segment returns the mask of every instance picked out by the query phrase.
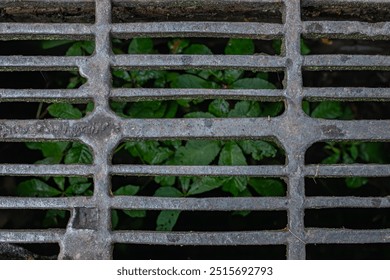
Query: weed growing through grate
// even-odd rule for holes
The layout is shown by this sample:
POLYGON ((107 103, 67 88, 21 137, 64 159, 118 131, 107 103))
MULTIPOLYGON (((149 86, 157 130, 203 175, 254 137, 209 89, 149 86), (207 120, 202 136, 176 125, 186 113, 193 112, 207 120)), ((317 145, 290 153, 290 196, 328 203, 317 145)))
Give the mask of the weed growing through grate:
MULTIPOLYGON (((132 157, 144 163, 151 164, 208 165, 214 161, 219 165, 247 165, 249 160, 261 160, 260 158, 273 158, 278 152, 278 147, 267 142, 258 140, 233 141, 219 141, 209 140, 204 147, 199 140, 186 141, 166 141, 162 144, 156 141, 130 142, 124 143, 116 149, 115 154, 125 151, 132 157), (204 148, 208 151, 205 158, 204 148)), ((113 70, 114 86, 119 87, 192 88, 270 89, 281 88, 281 82, 266 73, 257 73, 235 69, 233 70, 199 70, 173 71, 135 71, 113 70)), ((284 105, 280 102, 264 103, 248 100, 230 102, 220 99, 210 101, 187 99, 168 101, 145 101, 130 103, 113 101, 110 105, 112 110, 122 117, 143 118, 172 118, 181 115, 185 117, 272 117, 281 114, 284 105)), ((155 192, 155 196, 183 197, 218 191, 224 192, 234 196, 251 196, 248 186, 264 196, 285 195, 278 192, 280 181, 273 179, 257 179, 256 184, 252 183, 244 176, 223 178, 215 177, 182 177, 158 176, 151 179, 159 186, 155 192)), ((170 54, 212 54, 211 50, 204 44, 193 43, 186 39, 172 39, 167 43, 170 54)), ((307 113, 317 117, 329 115, 333 118, 354 118, 347 106, 340 110, 333 105, 326 102, 321 102, 309 108, 305 102, 303 108, 307 113)), ((227 55, 254 55, 254 45, 251 39, 229 39, 224 51, 227 55)), ((158 52, 152 39, 144 38, 135 38, 128 45, 126 53, 133 54, 152 54, 158 52)), ((181 211, 161 211, 156 222, 158 230, 173 230, 181 211)), ((71 118, 80 118, 84 113, 70 104, 55 104, 54 108, 59 110, 47 110, 50 115, 61 118, 65 115, 71 118)), ((113 191, 113 195, 138 195, 142 188, 134 184, 126 184, 113 191)), ((91 54, 94 49, 77 42, 68 50, 68 55, 91 54)), ((124 214, 132 218, 145 218, 146 212, 142 210, 124 210, 124 214)), ((354 153, 355 148, 329 146, 328 150, 331 150, 340 157, 346 151, 354 153)), ((68 88, 74 88, 83 83, 82 78, 75 77, 70 80, 68 88)), ((364 179, 352 178, 353 182, 348 186, 357 188, 361 186, 364 179)), ((274 41, 275 53, 280 54, 280 41, 274 41)), ((118 213, 113 210, 113 228, 118 222, 118 213)), ((302 42, 302 54, 308 54, 311 50, 302 42)), ((79 163, 83 160, 80 154, 72 163, 79 163)), ((115 53, 124 53, 123 49, 114 48, 115 53)), ((240 211, 240 215, 247 215, 249 211, 240 211)), ((45 146, 40 148, 44 154, 45 146)), ((66 158, 65 153, 61 158, 66 158)), ((352 161, 357 159, 352 156, 352 161)))

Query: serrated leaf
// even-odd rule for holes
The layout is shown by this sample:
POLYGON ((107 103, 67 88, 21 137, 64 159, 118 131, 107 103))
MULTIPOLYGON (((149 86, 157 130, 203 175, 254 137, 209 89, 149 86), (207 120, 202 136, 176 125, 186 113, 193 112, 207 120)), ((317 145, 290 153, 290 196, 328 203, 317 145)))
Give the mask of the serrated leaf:
POLYGON ((243 165, 247 165, 247 163, 244 155, 240 147, 234 142, 229 141, 225 144, 220 154, 218 164, 221 165, 233 165, 238 166, 243 165))
POLYGON ((192 113, 185 114, 184 117, 187 118, 214 118, 216 117, 212 114, 208 112, 190 112, 192 113))
POLYGON ((284 196, 286 191, 284 186, 282 182, 278 180, 274 179, 262 178, 252 178, 249 180, 249 184, 256 192, 262 196, 284 196))
POLYGON ((225 54, 230 55, 250 55, 254 54, 255 50, 255 46, 252 39, 238 39, 230 38, 228 42, 226 47, 225 48, 225 54))
POLYGON ((153 40, 149 38, 134 38, 129 45, 128 52, 130 54, 148 54, 153 53, 154 43, 153 45, 153 40))
POLYGON ((229 103, 225 100, 221 99, 215 99, 210 103, 208 107, 208 111, 212 114, 218 117, 226 117, 229 111, 230 107, 229 103))
POLYGON ((60 191, 55 188, 54 188, 42 181, 37 179, 31 179, 22 182, 18 185, 16 191, 19 196, 29 197, 53 197, 57 196, 61 194, 61 191, 60 191))
POLYGON ((368 183, 368 179, 363 177, 349 177, 345 179, 346 184, 348 188, 359 188, 368 183))
POLYGON ((259 116, 261 112, 259 103, 254 101, 240 101, 235 104, 234 109, 233 109, 228 113, 228 117, 257 117, 259 116))
POLYGON ((213 140, 189 140, 184 147, 179 147, 176 151, 174 159, 176 164, 181 165, 207 165, 211 163, 215 159, 218 154, 220 150, 220 146, 219 141, 213 140))
POLYGON ((67 153, 64 160, 65 164, 91 164, 93 161, 93 157, 91 153, 89 148, 85 145, 80 143, 75 142, 77 143, 73 143, 71 148, 67 153))
POLYGON ((276 89, 275 85, 267 81, 260 78, 245 78, 237 80, 233 83, 232 82, 231 88, 236 89, 276 89))
POLYGON ((131 185, 127 185, 119 188, 115 191, 112 193, 115 195, 123 195, 134 196, 140 189, 140 187, 139 186, 131 185))
POLYGON ((181 212, 182 211, 176 210, 162 210, 158 216, 156 223, 156 230, 159 231, 171 231, 175 225, 178 219, 181 212))
POLYGON ((52 104, 47 107, 47 109, 50 115, 57 118, 64 119, 80 119, 82 116, 82 112, 77 108, 70 104, 66 103, 55 103, 57 104, 52 104))
POLYGON ((240 140, 242 141, 237 141, 237 142, 240 146, 244 152, 244 153, 249 154, 256 160, 261 160, 264 158, 268 158, 275 157, 277 153, 277 149, 271 144, 267 142, 259 140, 240 140))
POLYGON ((191 74, 183 74, 179 76, 171 83, 171 88, 216 88, 217 86, 216 84, 212 82, 199 77, 191 74))
POLYGON ((204 193, 220 187, 224 184, 227 179, 225 177, 224 179, 217 177, 201 177, 199 178, 195 178, 189 189, 187 193, 187 195, 194 195, 204 193))
POLYGON ((154 196, 159 197, 183 197, 183 193, 182 193, 177 189, 173 187, 159 187, 154 194, 154 196))
POLYGON ((193 44, 186 48, 185 48, 183 53, 186 54, 195 54, 204 55, 208 55, 212 54, 212 52, 206 45, 202 44, 193 44))
POLYGON ((315 118, 334 119, 340 118, 343 114, 341 103, 337 101, 324 101, 319 103, 317 107, 312 111, 311 116, 315 118))

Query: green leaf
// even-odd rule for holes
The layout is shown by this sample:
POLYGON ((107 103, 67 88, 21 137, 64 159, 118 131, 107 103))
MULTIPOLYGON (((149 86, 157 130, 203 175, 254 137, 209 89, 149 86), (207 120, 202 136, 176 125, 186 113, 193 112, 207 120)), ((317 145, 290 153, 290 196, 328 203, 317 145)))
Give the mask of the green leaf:
POLYGON ((129 45, 128 52, 130 54, 149 54, 153 53, 154 43, 153 45, 153 40, 149 38, 134 38, 129 45))
POLYGON ((84 50, 86 54, 91 55, 94 51, 95 47, 95 43, 92 41, 83 41, 81 44, 82 49, 84 50))
POLYGON ((92 102, 88 102, 86 107, 85 112, 88 113, 92 112, 94 109, 94 103, 92 102))
POLYGON ((44 157, 48 158, 49 157, 53 158, 57 162, 58 162, 62 159, 64 151, 66 150, 69 144, 69 142, 29 142, 31 143, 26 143, 26 145, 29 149, 36 150, 41 150, 42 153, 44 157))
POLYGON ((140 189, 140 187, 139 186, 131 185, 127 185, 119 188, 115 191, 112 193, 115 195, 123 195, 134 196, 140 189))
POLYGON ((234 109, 229 112, 228 117, 257 117, 261 114, 259 103, 255 101, 240 101, 235 104, 235 105, 234 109))
POLYGON ((342 111, 341 103, 336 101, 322 101, 324 102, 320 102, 318 106, 313 110, 311 116, 315 118, 333 119, 340 118, 343 114, 343 109, 342 111))
POLYGON ((339 162, 340 158, 340 154, 339 153, 335 153, 322 160, 321 163, 324 164, 335 164, 339 162))
POLYGON ((359 154, 359 152, 357 144, 352 144, 349 148, 349 152, 351 156, 351 157, 355 162, 359 154))
POLYGON ((160 145, 157 141, 149 140, 148 141, 132 142, 127 142, 125 145, 125 149, 130 152, 133 157, 139 157, 145 162, 149 164, 161 164, 173 155, 174 153, 170 148, 166 147, 160 147, 160 145))
POLYGON ((367 142, 366 143, 362 143, 358 146, 359 152, 359 157, 363 160, 368 163, 376 163, 380 164, 382 163, 386 163, 386 157, 388 157, 388 154, 384 153, 385 149, 384 145, 383 143, 367 142))
POLYGON ((228 115, 229 109, 229 104, 226 100, 220 99, 215 99, 209 104, 208 111, 214 115, 218 117, 225 117, 228 115))
POLYGON ((231 86, 231 88, 236 89, 276 89, 275 85, 267 81, 260 78, 245 78, 235 81, 231 86))
POLYGON ((302 108, 305 113, 310 116, 310 103, 307 101, 302 101, 302 108))
POLYGON ((252 178, 249 180, 249 184, 256 192, 262 196, 284 196, 286 191, 284 186, 282 182, 278 180, 274 179, 262 178, 252 178))
POLYGON ((240 147, 234 142, 229 141, 225 144, 220 154, 218 164, 221 165, 233 165, 238 166, 243 165, 247 165, 247 163, 244 155, 240 147))
POLYGON ((190 112, 192 113, 185 114, 184 117, 187 118, 214 118, 216 117, 212 114, 208 112, 190 112))
POLYGON ((178 103, 175 101, 168 101, 167 109, 165 111, 165 115, 162 117, 167 118, 174 118, 176 115, 178 108, 178 103))
POLYGON ((185 176, 180 176, 179 179, 180 185, 180 189, 181 187, 182 192, 187 193, 190 187, 191 182, 193 177, 185 176))
POLYGON ((130 72, 132 79, 132 80, 136 81, 137 87, 141 87, 151 80, 156 80, 164 77, 165 72, 164 71, 154 70, 141 70, 137 71, 132 71, 130 72))
POLYGON ((175 163, 182 165, 207 165, 211 163, 215 159, 218 154, 220 150, 220 145, 219 141, 213 140, 189 140, 184 147, 180 147, 176 150, 175 157, 175 163))
POLYGON ((175 184, 176 178, 175 176, 156 176, 154 179, 156 183, 160 184, 162 186, 171 186, 175 184))
MULTIPOLYGON (((128 71, 122 70, 114 70, 113 72, 112 70, 112 75, 115 77, 122 79, 125 81, 131 82, 132 81, 132 77, 130 75, 128 71)), ((121 102, 116 102, 119 103, 125 104, 127 103, 121 102)))
POLYGON ((159 231, 171 231, 175 225, 179 217, 181 211, 177 210, 164 210, 159 213, 156 223, 156 230, 159 231))
POLYGON ((91 164, 93 161, 93 157, 91 153, 89 148, 84 144, 75 142, 76 143, 73 143, 71 148, 66 155, 64 160, 65 164, 91 164))
POLYGON ((271 116, 269 117, 274 117, 278 115, 283 111, 284 105, 282 102, 275 102, 273 103, 265 103, 267 104, 262 107, 264 108, 261 113, 261 116, 265 116, 266 117, 271 116))
POLYGON ((47 211, 44 218, 43 217, 42 225, 47 228, 52 227, 54 227, 58 225, 60 221, 58 220, 63 219, 65 219, 66 215, 66 211, 64 210, 57 210, 49 209, 51 210, 47 210, 47 211))
POLYGON ((310 49, 307 45, 303 39, 301 39, 300 43, 301 43, 300 47, 302 56, 303 55, 307 55, 310 54, 311 50, 310 49))
POLYGON ((36 179, 31 179, 22 182, 18 185, 16 191, 19 196, 43 197, 53 197, 57 196, 61 194, 61 191, 57 190, 57 189, 50 186, 44 182, 40 180, 36 179))
POLYGON ((67 50, 66 55, 67 56, 81 56, 85 53, 83 51, 81 42, 76 42, 67 50))
POLYGON ((280 39, 276 39, 272 41, 272 46, 276 54, 279 55, 281 54, 282 40, 280 39))
POLYGON ((194 180, 188 191, 187 195, 194 195, 203 193, 220 187, 224 184, 227 179, 223 179, 218 177, 198 177, 194 179, 194 180))
POLYGON ((252 155, 253 159, 257 160, 261 160, 264 158, 268 158, 275 157, 277 153, 277 149, 271 144, 267 142, 259 140, 240 140, 242 141, 238 141, 238 143, 244 152, 244 153, 252 155))
POLYGON ((143 102, 139 102, 132 104, 127 113, 128 116, 134 118, 161 118, 163 117, 165 113, 167 108, 167 104, 166 102, 158 101, 141 101, 143 102))
POLYGON ((222 190, 231 193, 233 196, 238 197, 236 196, 241 196, 242 192, 246 190, 248 182, 248 178, 245 176, 237 176, 239 177, 233 176, 235 177, 229 177, 229 178, 223 185, 223 186, 222 190))
POLYGON ((348 188, 359 188, 368 183, 368 179, 363 177, 349 177, 345 179, 346 184, 348 188))
POLYGON ((146 217, 146 210, 123 210, 124 213, 128 216, 132 218, 142 218, 146 217))
POLYGON ((82 116, 82 112, 77 108, 70 104, 66 103, 55 103, 57 104, 53 104, 49 105, 47 109, 50 115, 57 118, 64 119, 80 119, 82 116))
POLYGON ((65 182, 65 177, 53 177, 54 182, 56 183, 59 189, 63 191, 64 190, 65 182))
POLYGON ((230 85, 239 79, 244 73, 244 71, 242 70, 230 69, 232 70, 225 70, 224 72, 223 81, 229 85, 230 85))
POLYGON ((178 76, 176 80, 171 83, 171 87, 174 88, 215 88, 218 86, 214 83, 206 80, 194 75, 190 74, 185 74, 178 76))
POLYGON ((111 225, 112 229, 115 229, 117 227, 119 220, 118 214, 117 210, 112 210, 111 213, 111 225))
POLYGON ((191 45, 185 49, 183 53, 186 54, 192 54, 207 55, 211 55, 212 53, 212 52, 206 45, 202 44, 193 44, 191 45))
POLYGON ((70 185, 80 184, 85 183, 87 183, 89 179, 86 177, 69 177, 68 180, 70 185))
POLYGON ((55 48, 61 46, 73 43, 75 42, 71 40, 48 40, 46 41, 42 41, 41 44, 42 49, 46 50, 47 49, 55 48))
POLYGON ((183 197, 183 193, 182 193, 177 189, 173 187, 159 187, 154 194, 154 196, 159 197, 183 197))
POLYGON ((225 54, 230 55, 250 55, 254 54, 255 50, 255 46, 252 39, 235 39, 231 38, 228 42, 226 47, 225 48, 225 54))
POLYGON ((85 194, 86 191, 91 187, 92 183, 81 183, 83 184, 78 184, 72 185, 67 188, 65 192, 65 194, 69 196, 76 195, 80 195, 85 194))

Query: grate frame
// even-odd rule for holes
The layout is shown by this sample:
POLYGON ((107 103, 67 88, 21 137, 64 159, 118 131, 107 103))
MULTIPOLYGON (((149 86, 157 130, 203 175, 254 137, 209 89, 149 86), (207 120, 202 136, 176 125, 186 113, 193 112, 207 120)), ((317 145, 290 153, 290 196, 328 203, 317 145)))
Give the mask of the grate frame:
MULTIPOLYGON (((245 0, 257 4, 282 4, 282 23, 240 22, 154 22, 112 23, 112 4, 137 4, 138 0, 83 0, 28 0, 26 5, 78 5, 84 2, 95 7, 95 23, 33 23, 0 23, 0 39, 40 38, 94 39, 96 47, 95 52, 91 57, 52 57, 0 56, 0 70, 78 70, 89 81, 78 90, 22 90, 0 89, 0 101, 20 101, 65 99, 94 101, 95 109, 90 115, 80 120, 0 120, 0 137, 1 141, 80 140, 93 149, 94 163, 90 165, 53 166, 0 164, 0 175, 49 175, 86 176, 94 178, 94 193, 92 197, 46 198, 0 197, 0 209, 71 209, 71 218, 65 230, 0 230, 0 243, 58 243, 60 247, 59 259, 112 259, 113 243, 172 245, 287 245, 287 259, 306 259, 305 244, 352 243, 390 243, 390 229, 365 230, 306 228, 304 224, 304 209, 337 208, 390 208, 390 197, 304 197, 304 177, 371 176, 390 176, 390 166, 358 164, 348 165, 305 165, 304 158, 306 149, 315 142, 333 140, 390 141, 390 120, 372 120, 350 121, 312 119, 303 113, 300 102, 305 98, 388 100, 390 96, 388 89, 320 88, 303 88, 302 81, 302 70, 330 70, 361 69, 390 70, 390 56, 346 55, 324 55, 302 56, 300 52, 300 36, 314 38, 326 35, 338 38, 390 39, 390 22, 376 23, 352 21, 301 21, 301 8, 306 5, 313 5, 315 1, 283 0, 245 0), (163 166, 111 165, 112 152, 120 141, 128 139, 194 139, 263 138, 274 138, 282 145, 286 153, 287 164, 283 166, 163 166), (112 196, 110 192, 110 177, 115 175, 186 175, 273 176, 287 178, 287 196, 282 198, 261 197, 255 198, 169 198, 112 196), (283 230, 244 232, 175 232, 111 231, 111 209, 188 210, 228 211, 233 210, 287 210, 288 226, 283 230), (134 69, 240 68, 250 70, 285 71, 284 90, 244 90, 224 91, 212 90, 116 89, 111 87, 111 68, 134 69), (207 97, 257 97, 264 100, 284 100, 286 109, 282 116, 273 118, 219 119, 120 119, 109 109, 109 98, 121 98, 126 100, 176 98, 181 96, 207 97), (111 36, 120 38, 165 36, 214 37, 284 38, 282 56, 238 56, 144 55, 114 55, 111 50, 111 36)), ((364 5, 367 1, 331 0, 334 5, 364 5)), ((1 7, 16 5, 20 1, 2 1, 1 7)), ((387 5, 388 1, 375 0, 375 5, 387 5)), ((217 3, 239 2, 232 0, 217 0, 217 3)))

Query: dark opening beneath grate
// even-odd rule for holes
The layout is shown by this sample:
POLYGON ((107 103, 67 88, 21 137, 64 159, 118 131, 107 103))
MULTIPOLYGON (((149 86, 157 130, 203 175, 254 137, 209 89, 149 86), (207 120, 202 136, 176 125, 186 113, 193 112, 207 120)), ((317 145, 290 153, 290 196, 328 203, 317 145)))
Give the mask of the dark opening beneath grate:
POLYGON ((68 221, 70 217, 69 211, 61 210, 52 210, 20 209, 9 209, 5 210, 0 210, 1 224, 0 228, 5 229, 37 229, 60 228, 66 228, 68 221), (53 223, 53 219, 57 220, 56 221, 55 226, 53 223), (55 215, 60 211, 62 213, 59 215, 55 215))

